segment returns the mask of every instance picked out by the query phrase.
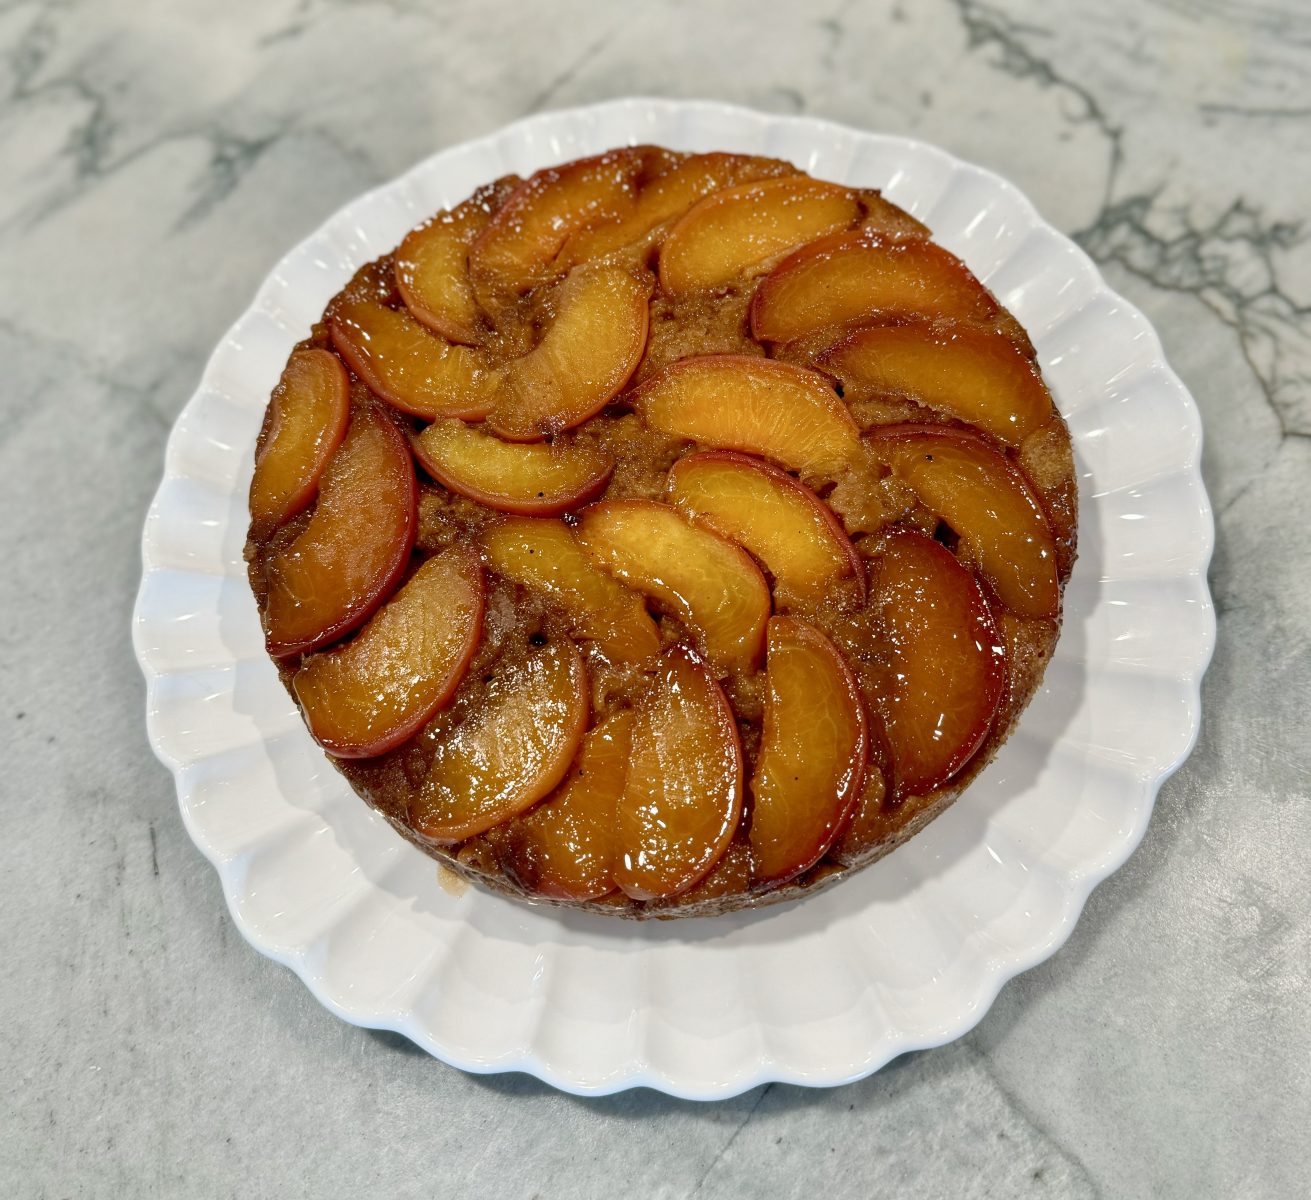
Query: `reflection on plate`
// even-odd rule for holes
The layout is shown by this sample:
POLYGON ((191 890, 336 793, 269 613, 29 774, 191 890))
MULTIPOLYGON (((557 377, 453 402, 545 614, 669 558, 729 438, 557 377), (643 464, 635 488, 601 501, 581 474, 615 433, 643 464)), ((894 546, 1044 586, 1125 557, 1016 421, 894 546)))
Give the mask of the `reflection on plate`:
POLYGON ((176 776, 181 812, 193 839, 218 870, 235 921, 255 948, 294 969, 324 1005, 350 1022, 400 1031, 441 1059, 473 1071, 524 1070, 578 1094, 644 1085, 696 1099, 724 1097, 772 1079, 827 1086, 869 1074, 898 1053, 950 1041, 976 1024, 1005 980, 1048 957, 1068 936, 1090 890, 1125 860, 1143 834, 1159 784, 1190 751, 1199 723, 1198 689, 1215 637, 1205 577, 1214 529, 1199 470, 1200 418, 1143 315, 1108 289, 1089 260, 1004 180, 919 142, 707 103, 631 100, 535 117, 437 155, 346 207, 281 261, 216 351, 169 439, 164 479, 147 516, 133 640, 147 681, 151 743, 176 776), (1043 686, 1000 755, 946 815, 881 863, 819 895, 752 914, 642 926, 442 888, 434 865, 369 811, 321 756, 266 657, 242 559, 251 456, 267 397, 290 349, 359 265, 391 249, 415 222, 496 177, 642 140, 688 150, 722 149, 788 158, 816 176, 883 190, 933 229, 1026 325, 1074 440, 1080 488, 1080 557, 1066 595, 1065 629, 1043 686))

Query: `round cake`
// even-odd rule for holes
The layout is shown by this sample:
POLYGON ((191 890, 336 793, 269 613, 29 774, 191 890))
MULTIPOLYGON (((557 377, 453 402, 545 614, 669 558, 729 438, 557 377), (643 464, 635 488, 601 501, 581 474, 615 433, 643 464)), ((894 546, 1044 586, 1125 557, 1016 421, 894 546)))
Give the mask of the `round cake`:
POLYGON ((270 652, 315 738, 356 791, 405 837, 457 873, 510 896, 637 918, 716 914, 796 897, 872 863, 944 811, 997 751, 1037 688, 1056 640, 1076 541, 1076 489, 1070 443, 1023 329, 961 262, 880 193, 820 181, 777 159, 634 146, 491 184, 415 228, 391 255, 362 267, 291 356, 271 398, 257 446, 246 557, 270 652))

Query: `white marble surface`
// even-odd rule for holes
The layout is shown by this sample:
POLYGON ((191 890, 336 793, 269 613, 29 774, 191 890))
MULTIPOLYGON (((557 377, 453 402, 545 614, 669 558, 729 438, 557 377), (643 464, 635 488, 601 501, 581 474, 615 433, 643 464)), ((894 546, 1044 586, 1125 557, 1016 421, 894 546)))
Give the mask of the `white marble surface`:
POLYGON ((1159 0, 1056 6, 1031 0, 871 3, 494 4, 237 0, 0 3, 0 496, 3 769, 0 1196, 564 1196, 1303 1197, 1311 1177, 1311 770, 1306 707, 1311 679, 1311 231, 1311 13, 1300 0, 1159 0), (1164 790, 1143 848, 1094 895, 1070 943, 1053 960, 1009 985, 977 1030, 955 1046, 905 1057, 866 1082, 824 1093, 773 1085, 722 1104, 696 1105, 645 1093, 576 1101, 524 1077, 467 1078, 388 1036, 346 1027, 234 933, 213 875, 179 825, 170 778, 149 753, 128 633, 142 515, 159 473, 163 440, 210 350, 276 257, 345 201, 432 151, 534 110, 633 93, 719 98, 926 138, 1010 177, 1099 260, 1113 285, 1146 311, 1201 407, 1208 435, 1205 467, 1220 526, 1212 577, 1221 628, 1198 751, 1164 790))

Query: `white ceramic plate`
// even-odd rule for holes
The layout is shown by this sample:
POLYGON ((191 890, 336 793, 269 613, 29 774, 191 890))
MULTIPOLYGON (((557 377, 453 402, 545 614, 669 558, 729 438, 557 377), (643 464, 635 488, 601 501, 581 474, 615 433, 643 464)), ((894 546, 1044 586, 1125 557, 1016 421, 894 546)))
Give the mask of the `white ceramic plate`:
POLYGON ((1091 889, 1126 860, 1144 832, 1159 785, 1189 753, 1199 724, 1199 682, 1212 651, 1215 623, 1205 580, 1214 528, 1199 470, 1200 417, 1143 315, 1108 289, 1089 260, 1003 179, 919 142, 708 103, 628 100, 534 117, 437 155, 346 207, 282 260, 216 350, 168 442, 164 478, 146 519, 133 641, 148 684, 148 730, 157 754, 174 772, 187 831, 217 869, 235 922, 255 948, 294 969, 323 1004, 351 1023, 400 1031, 440 1059, 472 1071, 524 1070, 574 1093, 604 1093, 642 1084, 689 1098, 723 1098, 769 1080, 829 1086, 870 1074, 897 1054, 958 1038, 978 1021, 1005 980, 1047 958, 1068 936, 1091 889), (290 350, 359 265, 391 249, 413 224, 489 180, 636 141, 782 156, 821 178, 882 188, 968 263, 1030 330, 1048 380, 1074 435, 1080 490, 1080 556, 1066 594, 1065 628, 1043 686, 1005 748, 960 801, 909 844, 856 877, 807 900, 731 917, 642 925, 508 902, 475 889, 456 895, 440 887, 435 864, 403 841, 353 794, 312 742, 265 654, 242 559, 251 454, 268 395, 290 350))

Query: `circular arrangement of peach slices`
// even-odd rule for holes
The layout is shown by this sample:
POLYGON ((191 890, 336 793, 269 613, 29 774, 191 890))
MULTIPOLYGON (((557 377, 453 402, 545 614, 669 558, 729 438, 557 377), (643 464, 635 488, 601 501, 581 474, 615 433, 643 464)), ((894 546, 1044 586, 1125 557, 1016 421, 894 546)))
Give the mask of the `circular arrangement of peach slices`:
POLYGON ((727 154, 678 155, 646 147, 622 150, 490 186, 411 232, 392 257, 365 269, 333 303, 314 339, 293 354, 269 405, 249 498, 268 649, 283 665, 314 738, 338 760, 404 757, 408 827, 422 842, 456 853, 469 844, 526 892, 570 901, 659 902, 771 890, 829 860, 851 862, 964 770, 1003 718, 1016 630, 1034 626, 1054 638, 1073 530, 1025 466, 1025 448, 1060 424, 1023 332, 965 267, 879 194, 818 181, 779 161, 727 154))

